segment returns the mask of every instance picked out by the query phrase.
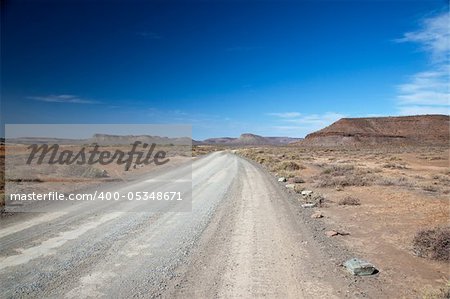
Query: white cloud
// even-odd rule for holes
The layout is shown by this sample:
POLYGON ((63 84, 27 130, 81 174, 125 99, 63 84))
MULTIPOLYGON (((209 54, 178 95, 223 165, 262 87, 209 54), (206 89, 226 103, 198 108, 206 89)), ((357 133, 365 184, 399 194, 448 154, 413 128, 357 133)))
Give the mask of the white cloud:
POLYGON ((317 114, 303 115, 300 117, 291 119, 287 119, 286 122, 288 122, 292 124, 304 125, 309 126, 321 126, 323 127, 332 123, 338 120, 343 117, 345 116, 343 115, 338 113, 332 112, 326 112, 328 113, 321 114, 317 114))
POLYGON ((282 112, 280 113, 268 113, 268 115, 274 116, 282 118, 293 118, 298 117, 302 114, 298 112, 282 112))
POLYGON ((406 106, 404 107, 399 107, 399 114, 402 115, 414 115, 433 114, 442 114, 446 115, 450 114, 450 108, 447 106, 406 106))
POLYGON ((450 67, 448 64, 448 60, 450 52, 450 32, 449 28, 450 16, 450 12, 446 12, 439 15, 424 20, 420 29, 414 32, 405 33, 403 38, 399 39, 400 42, 415 42, 420 44, 423 50, 429 53, 432 59, 429 70, 417 73, 413 75, 409 78, 409 82, 399 85, 397 99, 398 109, 400 114, 449 114, 450 106, 450 93, 449 89, 450 79, 450 67))
POLYGON ((82 104, 97 104, 100 102, 84 99, 74 95, 70 95, 62 94, 64 95, 59 95, 39 96, 32 96, 26 97, 29 99, 43 102, 60 103, 82 104))
POLYGON ((445 60, 449 56, 450 44, 449 37, 450 39, 449 20, 449 13, 448 11, 439 15, 423 20, 421 25, 421 29, 413 32, 409 32, 405 33, 403 38, 397 40, 400 42, 415 42, 421 44, 423 50, 432 54, 432 58, 436 60, 445 60))
POLYGON ((279 115, 279 124, 274 125, 273 129, 283 132, 293 134, 296 136, 304 136, 308 134, 321 129, 346 116, 339 113, 331 112, 327 112, 323 114, 312 114, 306 115, 300 114, 296 117, 287 118, 284 114, 279 115))

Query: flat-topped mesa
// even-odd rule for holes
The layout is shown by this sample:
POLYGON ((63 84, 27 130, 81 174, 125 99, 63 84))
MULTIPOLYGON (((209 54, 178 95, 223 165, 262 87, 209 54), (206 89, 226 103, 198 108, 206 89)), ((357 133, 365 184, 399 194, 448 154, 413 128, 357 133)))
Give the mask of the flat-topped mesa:
POLYGON ((375 145, 379 144, 388 145, 448 145, 450 140, 450 116, 446 115, 419 115, 416 116, 382 117, 360 118, 345 118, 341 119, 327 127, 306 136, 304 140, 297 144, 301 145, 325 146, 348 145, 375 145))
POLYGON ((232 146, 251 145, 284 145, 301 140, 300 138, 280 137, 265 137, 258 135, 249 133, 241 134, 239 138, 221 137, 223 138, 213 138, 207 139, 202 142, 203 144, 228 145, 232 146))
POLYGON ((122 135, 100 134, 94 134, 93 137, 86 140, 91 143, 96 143, 105 145, 122 144, 132 144, 136 141, 139 141, 143 143, 151 144, 153 143, 161 145, 173 144, 176 145, 188 145, 194 142, 190 137, 183 137, 171 138, 163 136, 141 135, 122 135))

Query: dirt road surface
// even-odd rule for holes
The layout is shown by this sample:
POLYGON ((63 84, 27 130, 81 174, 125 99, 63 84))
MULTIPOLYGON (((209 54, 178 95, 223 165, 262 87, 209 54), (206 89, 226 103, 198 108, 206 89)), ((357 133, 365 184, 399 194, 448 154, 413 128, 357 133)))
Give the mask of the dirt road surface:
MULTIPOLYGON (((197 160, 192 164, 193 196, 192 212, 177 212, 176 208, 171 207, 156 213, 146 213, 122 211, 106 211, 104 205, 83 210, 71 207, 54 212, 35 215, 26 213, 1 219, 0 238, 0 287, 3 298, 27 297, 52 298, 151 298, 155 297, 202 298, 243 298, 258 297, 281 298, 337 298, 366 296, 371 297, 371 291, 361 292, 339 265, 340 261, 331 259, 324 251, 323 245, 304 224, 294 208, 294 203, 274 178, 259 167, 231 153, 217 152, 197 160)), ((168 170, 163 175, 170 178, 172 170, 168 170)), ((127 189, 134 189, 131 182, 127 189)))

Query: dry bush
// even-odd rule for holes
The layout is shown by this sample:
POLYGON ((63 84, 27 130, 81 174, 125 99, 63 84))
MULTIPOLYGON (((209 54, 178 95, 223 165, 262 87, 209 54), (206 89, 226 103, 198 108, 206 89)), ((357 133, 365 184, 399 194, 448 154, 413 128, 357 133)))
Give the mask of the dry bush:
POLYGON ((421 230, 417 232, 413 240, 413 250, 415 254, 421 257, 426 257, 437 260, 450 262, 450 226, 445 227, 438 227, 430 229, 421 230))
POLYGON ((403 160, 399 157, 391 156, 393 157, 391 157, 387 160, 392 161, 401 161, 403 160))
POLYGON ((338 205, 349 205, 356 206, 361 204, 359 199, 354 197, 348 196, 338 201, 338 205))
POLYGON ((394 163, 388 162, 390 163, 385 163, 383 166, 383 168, 394 169, 407 169, 407 168, 406 164, 402 164, 394 163))
POLYGON ((300 156, 295 154, 286 153, 282 154, 276 152, 269 149, 242 149, 244 150, 239 150, 239 154, 260 164, 264 166, 271 172, 276 173, 281 176, 288 178, 293 178, 297 176, 299 170, 307 168, 298 162, 299 161, 291 160, 294 158, 299 160, 300 156))
POLYGON ((433 185, 426 185, 421 188, 425 191, 432 192, 438 192, 439 190, 439 188, 433 185))
POLYGON ((446 284, 438 289, 427 289, 423 294, 423 299, 449 299, 450 297, 450 282, 449 280, 446 284))
POLYGON ((305 168, 304 166, 294 161, 285 161, 279 162, 280 161, 277 162, 267 166, 271 172, 278 173, 279 176, 283 176, 287 178, 293 178, 297 176, 298 175, 298 171, 305 168))
POLYGON ((431 178, 438 181, 439 181, 439 183, 445 186, 450 186, 450 179, 449 177, 444 175, 441 175, 437 174, 439 175, 435 175, 431 178))
POLYGON ((305 183, 305 182, 302 178, 298 177, 294 177, 292 180, 292 183, 298 184, 305 183))
POLYGON ((278 168, 281 170, 290 171, 295 171, 306 168, 304 166, 297 163, 293 161, 283 161, 279 166, 278 168))
POLYGON ((391 178, 385 177, 381 177, 377 180, 377 184, 379 185, 386 186, 393 186, 412 187, 410 188, 416 187, 416 183, 411 181, 404 177, 391 178))
POLYGON ((322 171, 322 174, 329 174, 335 176, 342 176, 347 174, 353 171, 356 168, 352 165, 345 164, 343 165, 338 165, 334 164, 327 167, 322 171))
POLYGON ((373 184, 374 178, 372 175, 363 176, 354 174, 344 176, 334 177, 328 175, 326 176, 322 176, 315 180, 315 187, 336 187, 359 186, 369 186, 373 184))
POLYGON ((262 154, 259 154, 255 156, 253 160, 260 164, 267 165, 271 165, 279 161, 271 156, 262 154))
POLYGON ((325 168, 321 173, 321 174, 315 177, 315 187, 335 187, 358 186, 368 186, 372 185, 376 178, 373 174, 373 170, 365 168, 358 168, 351 165, 332 165, 325 168))

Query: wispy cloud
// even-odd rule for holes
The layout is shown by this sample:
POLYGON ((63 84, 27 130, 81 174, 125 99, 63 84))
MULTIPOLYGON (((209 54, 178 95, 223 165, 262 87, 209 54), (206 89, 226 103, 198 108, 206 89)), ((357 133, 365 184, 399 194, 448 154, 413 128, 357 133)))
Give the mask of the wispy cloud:
POLYGON ((293 118, 301 116, 301 113, 297 112, 282 112, 278 113, 268 113, 268 115, 273 116, 279 117, 282 118, 293 118))
POLYGON ((332 112, 328 112, 321 114, 302 114, 298 112, 288 112, 286 113, 270 113, 270 115, 277 117, 276 123, 273 128, 287 134, 298 136, 304 136, 312 132, 323 128, 346 116, 340 113, 332 112))
POLYGON ((338 120, 344 116, 343 114, 332 112, 326 112, 328 113, 321 114, 317 114, 301 115, 300 117, 296 118, 286 119, 286 123, 287 122, 294 124, 317 127, 318 129, 328 125, 338 120))
POLYGON ((78 96, 74 95, 73 95, 61 94, 63 95, 59 95, 37 96, 30 96, 26 98, 29 99, 37 101, 55 103, 60 103, 81 104, 99 104, 100 102, 82 98, 78 96))
POLYGON ((447 11, 431 18, 423 19, 420 30, 405 33, 403 37, 397 40, 400 42, 415 42, 421 44, 424 51, 431 53, 433 60, 438 61, 444 61, 448 59, 450 47, 449 12, 447 11))
POLYGON ((450 32, 449 28, 450 22, 450 16, 449 12, 445 12, 433 17, 423 20, 419 30, 412 32, 405 33, 403 37, 396 41, 403 42, 414 42, 419 44, 423 50, 427 52, 431 57, 429 69, 410 76, 409 82, 399 85, 397 99, 398 109, 400 114, 450 114, 450 93, 449 89, 450 75, 450 67, 448 63, 448 59, 450 55, 450 32))

